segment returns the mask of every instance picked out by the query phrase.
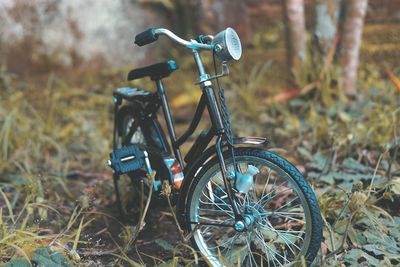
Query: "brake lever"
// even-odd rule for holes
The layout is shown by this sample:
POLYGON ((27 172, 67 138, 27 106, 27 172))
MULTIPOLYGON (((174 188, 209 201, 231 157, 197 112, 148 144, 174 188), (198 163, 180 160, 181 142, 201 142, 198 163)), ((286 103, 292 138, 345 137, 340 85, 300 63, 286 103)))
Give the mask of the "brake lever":
POLYGON ((205 44, 211 44, 212 40, 213 42, 214 36, 210 35, 200 35, 198 36, 194 39, 194 40, 198 42, 198 43, 205 44))

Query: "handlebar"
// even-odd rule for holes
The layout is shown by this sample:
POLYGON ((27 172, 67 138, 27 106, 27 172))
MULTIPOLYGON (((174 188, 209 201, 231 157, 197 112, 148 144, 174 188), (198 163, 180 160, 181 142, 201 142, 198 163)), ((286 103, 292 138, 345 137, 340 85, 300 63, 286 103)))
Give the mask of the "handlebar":
POLYGON ((139 45, 137 46, 142 46, 155 42, 158 38, 158 37, 155 33, 155 29, 153 28, 151 28, 135 36, 135 44, 139 45))
MULTIPOLYGON (((159 35, 164 35, 168 37, 177 43, 190 49, 195 50, 212 50, 214 49, 214 45, 200 43, 195 40, 191 39, 190 41, 185 40, 179 37, 168 29, 160 28, 151 28, 135 36, 135 43, 139 46, 143 46, 154 42, 158 40, 159 35)), ((207 37, 210 38, 212 37, 207 37)))

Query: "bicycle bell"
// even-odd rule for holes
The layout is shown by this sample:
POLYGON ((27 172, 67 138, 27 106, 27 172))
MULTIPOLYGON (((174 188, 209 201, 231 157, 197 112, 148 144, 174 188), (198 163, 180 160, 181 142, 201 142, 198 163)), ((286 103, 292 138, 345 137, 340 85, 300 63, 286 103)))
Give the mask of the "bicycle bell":
POLYGON ((242 53, 242 49, 240 39, 238 35, 234 29, 229 27, 223 31, 219 32, 214 38, 212 44, 214 46, 214 50, 217 57, 222 61, 239 60, 242 53))

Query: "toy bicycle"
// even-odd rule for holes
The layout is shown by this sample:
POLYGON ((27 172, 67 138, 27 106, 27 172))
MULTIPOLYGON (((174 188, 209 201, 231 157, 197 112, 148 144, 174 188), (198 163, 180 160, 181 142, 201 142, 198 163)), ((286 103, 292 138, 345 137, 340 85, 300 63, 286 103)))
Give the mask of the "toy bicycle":
POLYGON ((155 180, 147 191, 160 192, 162 185, 165 181, 172 185, 173 194, 176 198, 176 214, 183 229, 188 233, 192 233, 191 238, 194 248, 207 258, 208 262, 214 266, 221 266, 227 263, 237 266, 282 266, 304 261, 311 263, 315 257, 320 246, 322 235, 322 221, 317 201, 311 188, 300 172, 285 159, 265 149, 266 138, 258 137, 233 137, 230 120, 222 88, 218 79, 229 74, 226 62, 240 59, 242 51, 240 40, 236 32, 230 27, 214 36, 200 36, 189 41, 182 39, 167 29, 153 28, 138 34, 135 38, 135 44, 142 46, 155 42, 159 36, 165 36, 190 50, 193 54, 199 75, 198 83, 202 94, 192 120, 187 130, 178 138, 176 134, 162 80, 178 69, 177 63, 172 60, 133 70, 128 74, 128 81, 148 77, 156 83, 157 92, 153 92, 127 87, 118 89, 114 92, 115 112, 114 149, 109 164, 113 169, 116 192, 119 199, 118 178, 120 174, 127 174, 133 179, 143 179, 149 172, 156 171, 155 180), (211 129, 201 131, 186 155, 182 156, 180 148, 194 133, 201 119, 206 108, 211 122, 211 129), (202 62, 200 52, 212 52, 215 75, 208 74, 202 62), (170 145, 157 118, 157 113, 161 107, 168 132, 170 145), (217 74, 217 60, 222 61, 222 73, 217 74), (218 84, 214 90, 213 83, 218 84))

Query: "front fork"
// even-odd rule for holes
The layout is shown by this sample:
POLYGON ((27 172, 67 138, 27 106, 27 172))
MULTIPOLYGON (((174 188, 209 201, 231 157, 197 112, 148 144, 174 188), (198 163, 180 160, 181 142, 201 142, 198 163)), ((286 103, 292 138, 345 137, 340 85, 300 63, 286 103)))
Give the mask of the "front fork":
MULTIPOLYGON (((238 223, 243 222, 244 216, 243 218, 242 212, 241 212, 237 203, 233 188, 227 174, 227 170, 225 162, 223 155, 222 146, 222 134, 219 134, 216 140, 216 150, 223 179, 227 194, 229 201, 231 202, 235 218, 235 225, 238 223)), ((233 161, 235 172, 236 174, 236 166, 234 158, 234 154, 233 156, 233 161)))
MULTIPOLYGON (((234 194, 233 188, 227 174, 227 169, 226 167, 222 149, 222 144, 223 138, 227 133, 224 131, 226 130, 221 117, 221 113, 218 106, 213 88, 210 81, 207 80, 202 83, 201 84, 203 91, 206 95, 208 112, 209 112, 211 118, 212 124, 217 133, 216 146, 216 150, 223 179, 227 194, 229 200, 232 205, 235 219, 235 229, 241 231, 247 229, 243 214, 240 210, 234 194)), ((235 177, 234 181, 238 180, 237 179, 235 158, 233 151, 233 143, 228 145, 231 150, 232 148, 233 163, 235 172, 235 177)), ((196 54, 198 58, 200 56, 195 53, 195 60, 196 58, 196 54)), ((204 75, 204 70, 199 72, 204 75)))

